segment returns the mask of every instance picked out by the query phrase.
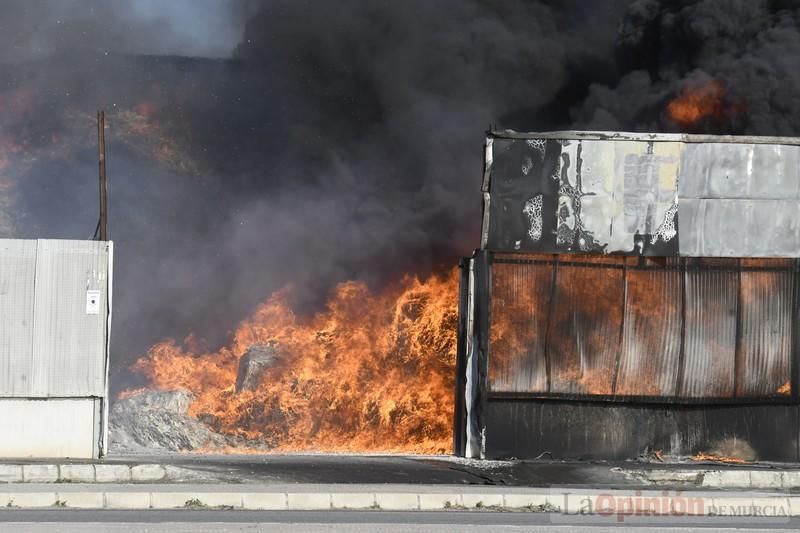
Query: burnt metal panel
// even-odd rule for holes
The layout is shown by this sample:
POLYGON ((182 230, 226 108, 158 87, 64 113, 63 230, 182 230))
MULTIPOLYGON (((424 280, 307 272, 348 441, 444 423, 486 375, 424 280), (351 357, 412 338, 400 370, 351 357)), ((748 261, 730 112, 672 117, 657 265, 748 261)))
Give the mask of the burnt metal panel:
POLYGON ((619 268, 596 268, 569 264, 558 268, 555 278, 552 306, 547 333, 547 349, 551 366, 551 378, 550 393, 611 394, 615 364, 621 337, 623 309, 623 270, 619 268))
MULTIPOLYGON (((675 396, 681 355, 683 326, 683 275, 681 269, 650 269, 626 268, 626 274, 624 330, 615 390, 615 394, 637 396, 675 396)), ((672 262, 670 266, 675 266, 677 262, 672 262)))
POLYGON ((523 139, 588 140, 661 142, 708 143, 761 144, 784 145, 800 145, 800 137, 733 135, 721 135, 670 133, 653 133, 606 131, 590 131, 568 130, 544 132, 520 132, 507 129, 488 132, 491 137, 499 139, 523 139))
POLYGON ((555 215, 558 205, 559 178, 561 170, 561 144, 556 141, 538 143, 522 141, 495 140, 493 144, 490 189, 491 201, 489 207, 487 247, 510 250, 537 250, 540 242, 548 243, 554 241, 555 227, 555 215))
POLYGON ((495 262, 492 267, 492 287, 490 347, 489 390, 516 392, 546 392, 548 388, 548 370, 546 344, 551 295, 556 263, 510 263, 495 262))
POLYGON ((685 405, 631 404, 546 400, 519 401, 493 399, 488 404, 486 435, 486 457, 492 459, 513 457, 526 459, 545 456, 557 460, 633 460, 657 450, 668 456, 691 456, 701 452, 749 458, 762 461, 798 462, 798 427, 800 416, 798 405, 685 405))
POLYGON ((549 134, 518 134, 514 132, 491 132, 486 152, 487 161, 483 192, 485 209, 481 245, 486 250, 556 253, 617 253, 634 255, 705 257, 800 257, 800 140, 787 138, 726 137, 588 132, 556 132, 549 134))
POLYGON ((738 277, 735 271, 688 269, 685 273, 683 364, 678 389, 679 395, 686 397, 733 397, 734 387, 738 293, 738 277))
MULTIPOLYGON (((740 274, 740 287, 739 304, 741 308, 736 360, 736 397, 752 397, 789 394, 793 329, 792 324, 792 310, 795 279, 790 260, 786 262, 788 269, 783 271, 751 271, 743 270, 740 274)), ((742 260, 745 265, 758 266, 758 259, 742 260)), ((768 264, 761 259, 761 265, 768 264)))
POLYGON ((484 223, 484 231, 487 237, 483 247, 498 250, 557 252, 630 253, 649 255, 673 255, 677 253, 676 225, 678 165, 681 147, 676 143, 650 143, 587 141, 562 141, 538 139, 516 140, 496 139, 487 166, 490 170, 488 219, 484 223))
POLYGON ((488 299, 490 307, 488 394, 498 396, 521 394, 530 397, 609 397, 624 401, 647 399, 651 401, 696 402, 784 398, 790 389, 795 285, 795 261, 782 259, 666 258, 500 254, 492 255, 490 298, 479 292, 476 297, 488 299))

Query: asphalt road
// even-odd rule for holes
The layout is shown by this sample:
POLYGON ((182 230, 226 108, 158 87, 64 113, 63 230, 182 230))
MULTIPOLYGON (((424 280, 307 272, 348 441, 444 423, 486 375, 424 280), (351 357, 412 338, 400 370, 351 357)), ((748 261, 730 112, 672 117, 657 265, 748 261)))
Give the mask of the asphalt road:
POLYGON ((202 511, 185 510, 136 512, 130 511, 91 511, 46 509, 37 511, 17 510, 0 510, 0 531, 19 533, 34 532, 38 533, 69 532, 92 533, 108 532, 177 533, 228 532, 313 532, 393 533, 410 532, 453 533, 458 532, 543 532, 547 531, 599 533, 624 530, 635 532, 673 531, 724 532, 750 532, 763 531, 772 533, 794 531, 800 526, 800 520, 784 520, 750 523, 737 519, 706 519, 698 523, 660 521, 649 524, 628 524, 606 519, 563 518, 558 515, 527 513, 458 511, 430 512, 344 511, 292 512, 202 511))

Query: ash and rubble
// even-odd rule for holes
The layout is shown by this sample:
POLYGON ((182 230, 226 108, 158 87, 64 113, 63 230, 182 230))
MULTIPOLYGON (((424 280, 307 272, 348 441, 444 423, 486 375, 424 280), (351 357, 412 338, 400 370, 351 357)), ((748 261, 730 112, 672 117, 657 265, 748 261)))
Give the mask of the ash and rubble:
POLYGON ((141 452, 164 451, 177 452, 204 449, 223 448, 229 445, 226 437, 214 432, 204 424, 187 414, 193 398, 190 392, 183 390, 174 391, 143 391, 126 398, 118 400, 111 407, 109 424, 111 448, 115 452, 132 453, 141 452))
MULTIPOLYGON (((270 451, 265 443, 217 433, 207 424, 213 421, 213 415, 201 414, 196 418, 187 413, 194 398, 190 391, 179 389, 168 391, 143 390, 124 398, 118 399, 111 407, 109 418, 110 442, 112 453, 137 453, 160 452, 223 451, 229 448, 238 448, 265 451, 270 451)), ((281 351, 277 343, 253 344, 240 359, 235 387, 237 393, 254 390, 261 381, 265 372, 279 360, 281 351)))

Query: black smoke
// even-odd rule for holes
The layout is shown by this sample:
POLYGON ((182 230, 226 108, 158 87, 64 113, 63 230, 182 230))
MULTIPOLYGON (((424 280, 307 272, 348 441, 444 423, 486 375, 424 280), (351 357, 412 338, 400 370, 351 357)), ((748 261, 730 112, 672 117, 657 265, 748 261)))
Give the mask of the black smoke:
POLYGON ((110 233, 116 244, 114 327, 112 335, 113 387, 133 385, 127 366, 157 340, 194 333, 213 347, 264 298, 287 283, 295 285, 298 310, 309 311, 319 307, 333 283, 355 277, 377 286, 406 272, 425 274, 450 267, 478 243, 483 132, 490 126, 528 130, 583 128, 647 131, 678 131, 665 112, 666 104, 687 86, 718 80, 734 113, 698 126, 704 132, 796 135, 800 4, 793 2, 716 0, 688 1, 536 1, 446 0, 242 1, 225 4, 225 23, 189 30, 194 20, 218 20, 221 2, 179 2, 171 12, 159 12, 160 3, 140 0, 110 10, 95 2, 92 12, 76 9, 61 21, 48 12, 54 2, 4 2, 0 8, 6 46, 0 56, 0 133, 27 138, 26 150, 39 155, 18 167, 12 209, 14 236, 87 238, 96 224, 95 159, 90 118, 99 106, 109 111, 110 233), (134 136, 120 134, 123 114, 144 103, 177 154, 169 164, 157 158, 134 136), (24 113, 6 113, 2 98, 22 88, 33 102, 24 113), (85 130, 86 135, 69 154, 33 150, 85 130), (222 53, 229 31, 241 36, 222 53))
POLYGON ((671 122, 665 112, 666 105, 683 88, 701 86, 715 79, 724 88, 726 115, 698 124, 694 131, 720 134, 799 135, 800 104, 797 98, 800 80, 800 2, 789 0, 727 0, 675 1, 636 0, 630 3, 619 30, 615 53, 620 75, 612 84, 593 84, 585 101, 572 110, 575 127, 594 129, 623 129, 643 131, 679 131, 679 126, 671 122))

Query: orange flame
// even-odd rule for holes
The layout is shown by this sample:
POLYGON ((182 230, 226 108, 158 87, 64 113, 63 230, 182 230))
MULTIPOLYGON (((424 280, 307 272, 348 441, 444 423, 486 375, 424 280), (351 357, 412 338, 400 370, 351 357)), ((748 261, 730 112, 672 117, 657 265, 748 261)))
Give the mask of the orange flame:
POLYGON ((730 464, 750 464, 754 462, 752 461, 730 456, 724 456, 706 453, 707 452, 700 451, 695 455, 691 457, 692 460, 697 461, 706 461, 723 463, 730 464))
POLYGON ((457 313, 457 274, 455 270, 445 277, 432 277, 424 281, 410 277, 378 293, 371 292, 364 283, 351 281, 337 285, 324 311, 305 318, 295 314, 288 302, 291 288, 276 292, 236 329, 231 345, 209 354, 189 343, 182 347, 170 340, 155 345, 133 367, 150 378, 152 388, 160 390, 189 389, 195 396, 188 414, 201 418, 219 433, 258 441, 277 451, 381 451, 423 453, 448 453, 451 449, 457 313), (280 348, 279 362, 265 371, 254 390, 234 390, 239 362, 251 345, 270 343, 280 348))
POLYGON ((718 81, 712 80, 704 85, 683 89, 681 94, 668 104, 667 109, 670 118, 679 125, 686 127, 697 124, 701 119, 722 117, 725 111, 724 100, 725 93, 724 88, 718 81))

